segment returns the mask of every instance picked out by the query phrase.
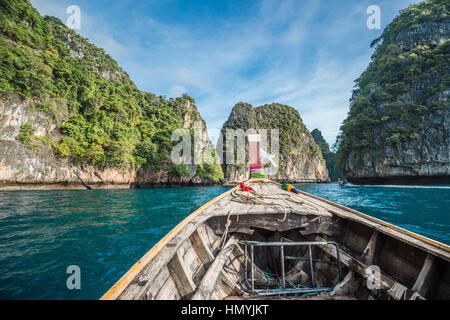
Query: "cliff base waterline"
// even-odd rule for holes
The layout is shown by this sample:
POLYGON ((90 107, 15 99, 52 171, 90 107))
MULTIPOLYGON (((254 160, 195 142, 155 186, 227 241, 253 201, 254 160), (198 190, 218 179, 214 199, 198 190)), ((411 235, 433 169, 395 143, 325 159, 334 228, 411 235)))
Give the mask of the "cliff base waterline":
POLYGON ((390 177, 378 177, 356 178, 346 178, 350 183, 360 185, 446 185, 450 184, 450 176, 400 176, 396 177, 392 176, 390 177))
POLYGON ((34 190, 85 190, 89 189, 98 190, 131 189, 143 189, 160 188, 183 187, 220 187, 225 185, 219 184, 208 183, 196 184, 192 183, 192 182, 184 184, 180 183, 167 183, 161 184, 155 183, 137 184, 133 183, 123 184, 112 184, 96 183, 84 185, 80 183, 15 183, 0 181, 0 191, 16 191, 23 190, 21 191, 34 190))
POLYGON ((86 186, 80 183, 25 183, 15 183, 0 181, 0 191, 17 190, 85 190, 90 188, 93 189, 124 189, 131 188, 131 184, 104 184, 100 183, 96 184, 90 184, 86 186))

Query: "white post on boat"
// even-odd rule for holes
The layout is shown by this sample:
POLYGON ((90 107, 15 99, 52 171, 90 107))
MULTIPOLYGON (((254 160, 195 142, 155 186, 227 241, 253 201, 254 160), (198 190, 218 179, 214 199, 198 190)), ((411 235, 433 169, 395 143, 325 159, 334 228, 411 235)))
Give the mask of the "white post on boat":
POLYGON ((248 135, 249 149, 249 156, 251 164, 258 165, 256 164, 261 164, 260 157, 260 135, 258 134, 250 134, 248 135))
POLYGON ((249 147, 250 169, 250 178, 265 178, 264 173, 263 166, 261 162, 260 155, 260 135, 258 134, 250 134, 248 135, 249 147))

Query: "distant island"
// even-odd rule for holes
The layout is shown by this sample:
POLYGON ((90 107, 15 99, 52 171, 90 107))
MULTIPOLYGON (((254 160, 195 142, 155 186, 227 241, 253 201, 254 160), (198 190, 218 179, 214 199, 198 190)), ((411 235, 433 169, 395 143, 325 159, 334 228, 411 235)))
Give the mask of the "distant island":
MULTIPOLYGON (((228 119, 223 125, 222 132, 226 145, 226 140, 225 129, 241 129, 245 130, 254 129, 264 129, 277 128, 279 131, 279 158, 276 173, 272 175, 267 175, 270 179, 282 182, 329 182, 329 176, 327 167, 320 148, 304 124, 297 110, 291 107, 276 103, 255 107, 247 103, 241 102, 234 106, 228 119)), ((241 165, 223 164, 223 170, 226 181, 235 183, 249 179, 250 165, 241 165)))

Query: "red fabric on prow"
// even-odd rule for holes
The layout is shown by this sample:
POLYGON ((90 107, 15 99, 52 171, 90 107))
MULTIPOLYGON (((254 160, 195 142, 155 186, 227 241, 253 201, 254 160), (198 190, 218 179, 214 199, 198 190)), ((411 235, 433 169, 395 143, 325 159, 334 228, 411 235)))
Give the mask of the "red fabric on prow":
POLYGON ((240 184, 243 191, 247 191, 254 190, 250 187, 247 187, 244 182, 241 182, 240 184))

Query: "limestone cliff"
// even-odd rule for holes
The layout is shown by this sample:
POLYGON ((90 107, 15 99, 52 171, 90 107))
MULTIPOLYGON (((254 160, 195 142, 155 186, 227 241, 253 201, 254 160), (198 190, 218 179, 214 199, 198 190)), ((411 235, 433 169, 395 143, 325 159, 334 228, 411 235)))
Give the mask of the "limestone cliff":
POLYGON ((187 129, 192 132, 196 121, 203 124, 198 149, 203 150, 211 146, 203 121, 192 98, 186 95, 175 99, 169 99, 139 90, 129 77, 108 54, 63 24, 58 18, 41 16, 28 0, 0 1, 0 187, 18 188, 36 186, 44 184, 77 187, 98 187, 114 185, 137 186, 168 184, 213 184, 223 177, 219 164, 173 164, 170 159, 170 153, 176 142, 171 141, 172 132, 177 129, 187 129))
POLYGON ((339 155, 339 166, 350 181, 358 183, 450 183, 450 106, 449 102, 450 84, 450 45, 448 39, 450 31, 449 1, 434 0, 422 2, 403 10, 372 44, 377 48, 367 69, 356 82, 349 113, 341 128, 339 155))
MULTIPOLYGON (((58 128, 60 123, 65 119, 64 108, 60 110, 57 104, 53 105, 58 112, 57 118, 49 117, 47 113, 35 108, 36 101, 21 98, 14 94, 4 95, 0 103, 0 188, 4 189, 57 188, 95 188, 134 187, 166 185, 212 184, 216 182, 208 174, 198 172, 198 165, 191 164, 186 166, 186 177, 173 170, 169 160, 161 161, 160 168, 153 168, 145 166, 139 169, 102 168, 91 164, 76 164, 71 158, 63 157, 54 150, 58 142, 63 136, 58 128), (24 124, 29 124, 34 129, 27 145, 19 139, 24 124)), ((179 107, 182 111, 183 117, 183 128, 192 129, 196 121, 202 122, 193 100, 183 100, 179 107)), ((201 150, 212 147, 204 124, 199 139, 199 143, 201 150)))
MULTIPOLYGON (((226 129, 241 129, 247 132, 250 128, 262 133, 258 130, 263 129, 268 130, 266 137, 267 141, 267 153, 272 154, 276 153, 275 149, 271 151, 272 143, 270 129, 279 129, 279 137, 274 141, 278 140, 279 148, 279 158, 275 160, 278 169, 270 172, 275 167, 266 160, 262 162, 266 165, 266 176, 271 179, 278 181, 295 182, 325 182, 329 181, 328 173, 325 162, 322 156, 320 149, 303 123, 299 113, 291 107, 275 103, 273 104, 254 107, 246 103, 237 103, 233 109, 228 119, 224 124, 222 130, 222 135, 224 140, 222 148, 226 148, 227 142, 226 129)), ((246 152, 246 158, 243 164, 226 164, 226 151, 224 151, 224 162, 223 169, 226 182, 239 182, 248 179, 249 173, 248 144, 246 152)))

